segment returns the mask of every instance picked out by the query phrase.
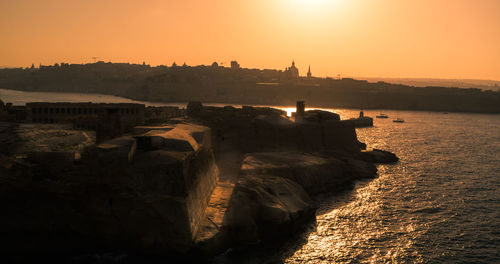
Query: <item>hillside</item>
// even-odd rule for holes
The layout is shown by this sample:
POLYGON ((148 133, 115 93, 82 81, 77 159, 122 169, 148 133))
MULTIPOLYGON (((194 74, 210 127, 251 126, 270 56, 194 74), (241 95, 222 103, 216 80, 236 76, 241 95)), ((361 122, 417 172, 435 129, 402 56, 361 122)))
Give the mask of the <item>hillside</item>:
POLYGON ((0 69, 0 88, 31 91, 81 92, 117 95, 139 100, 166 102, 183 102, 196 100, 206 102, 245 104, 294 105, 297 100, 305 100, 309 106, 324 107, 341 107, 375 109, 394 109, 469 112, 500 113, 500 91, 487 91, 476 88, 462 89, 430 86, 426 87, 418 87, 380 82, 373 83, 366 81, 347 78, 339 80, 328 78, 292 78, 283 71, 275 70, 245 69, 238 68, 234 69, 217 66, 162 66, 152 67, 138 64, 97 62, 90 64, 65 64, 24 69, 0 69))
POLYGON ((449 79, 427 78, 371 78, 359 77, 359 79, 366 80, 370 82, 376 82, 381 81, 394 84, 400 84, 419 87, 434 86, 448 87, 467 88, 478 88, 483 90, 487 90, 500 91, 500 81, 491 80, 471 79, 449 79))

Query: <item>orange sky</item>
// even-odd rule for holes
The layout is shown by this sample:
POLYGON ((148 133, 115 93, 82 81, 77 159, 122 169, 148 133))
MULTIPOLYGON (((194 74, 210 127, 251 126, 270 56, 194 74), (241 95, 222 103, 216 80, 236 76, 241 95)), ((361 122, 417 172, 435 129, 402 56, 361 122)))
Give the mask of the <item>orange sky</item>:
POLYGON ((235 58, 243 67, 284 69, 294 59, 303 76, 310 63, 314 76, 327 76, 412 77, 500 79, 500 1, 492 0, 203 0, 0 0, 0 66, 26 66, 59 62, 81 63, 92 61, 91 57, 98 57, 105 61, 147 63, 153 65, 185 62, 190 65, 209 64, 215 61, 227 64, 235 58))

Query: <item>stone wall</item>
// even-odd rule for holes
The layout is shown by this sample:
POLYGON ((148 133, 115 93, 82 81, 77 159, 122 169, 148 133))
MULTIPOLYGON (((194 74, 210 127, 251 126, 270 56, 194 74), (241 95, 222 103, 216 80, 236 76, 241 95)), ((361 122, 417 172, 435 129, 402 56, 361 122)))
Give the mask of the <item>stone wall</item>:
POLYGON ((190 137, 197 147, 188 151, 177 149, 170 145, 147 149, 138 148, 137 140, 153 127, 143 127, 136 130, 143 133, 108 140, 86 149, 79 161, 63 170, 45 169, 50 167, 50 161, 43 162, 39 156, 34 156, 40 164, 21 168, 23 177, 16 177, 19 173, 19 168, 10 165, 0 170, 0 203, 3 209, 0 221, 0 253, 17 254, 24 252, 42 252, 46 254, 53 252, 95 252, 95 250, 112 250, 117 248, 134 252, 158 254, 184 253, 192 247, 196 232, 218 178, 218 170, 211 147, 210 128, 188 124, 183 124, 178 126, 157 128, 164 131, 176 131, 190 137), (49 174, 35 178, 31 176, 45 171, 49 174))
POLYGON ((256 144, 248 146, 245 152, 266 151, 303 151, 307 152, 328 151, 337 151, 360 152, 360 146, 355 129, 352 123, 346 121, 308 122, 295 123, 290 121, 283 117, 276 117, 272 118, 266 117, 257 117, 252 122, 252 127, 250 136, 256 144), (252 146, 257 148, 251 150, 252 146))
MULTIPOLYGON (((98 145, 87 153, 83 159, 93 167, 102 170, 115 169, 121 179, 110 181, 114 183, 119 182, 143 197, 137 210, 145 210, 139 208, 150 208, 159 217, 165 221, 163 226, 143 227, 137 231, 137 236, 145 236, 144 239, 154 241, 154 245, 150 244, 134 245, 145 251, 151 250, 158 253, 165 249, 173 249, 180 252, 187 250, 192 244, 199 224, 210 197, 218 179, 218 169, 211 146, 210 129, 203 126, 181 124, 172 126, 154 127, 140 127, 136 129, 141 134, 106 141, 98 145), (164 139, 163 144, 156 144, 151 147, 136 143, 152 136, 164 139), (184 141, 186 144, 169 144, 173 141, 184 141)), ((132 227, 126 227, 119 232, 127 232, 126 230, 137 230, 132 227)), ((101 171, 93 174, 103 174, 101 171)))
POLYGON ((222 107, 203 107, 187 112, 194 119, 212 128, 216 144, 222 141, 229 142, 243 153, 266 151, 303 151, 307 152, 314 151, 336 151, 359 152, 362 146, 357 138, 354 123, 347 120, 341 120, 338 114, 318 110, 306 111, 300 120, 294 120, 285 116, 286 112, 276 109, 245 106, 241 108, 235 108, 230 106, 222 107))
POLYGON ((159 123, 167 121, 172 118, 182 116, 184 112, 183 110, 179 109, 179 107, 170 106, 166 106, 156 107, 149 106, 145 108, 145 122, 148 123, 159 123))
POLYGON ((108 104, 104 103, 57 103, 35 102, 26 104, 27 121, 34 123, 69 123, 74 124, 76 128, 80 128, 95 129, 100 116, 111 110, 115 110, 122 118, 124 123, 131 123, 134 125, 139 125, 144 123, 144 119, 145 105, 141 104, 127 103, 108 104))

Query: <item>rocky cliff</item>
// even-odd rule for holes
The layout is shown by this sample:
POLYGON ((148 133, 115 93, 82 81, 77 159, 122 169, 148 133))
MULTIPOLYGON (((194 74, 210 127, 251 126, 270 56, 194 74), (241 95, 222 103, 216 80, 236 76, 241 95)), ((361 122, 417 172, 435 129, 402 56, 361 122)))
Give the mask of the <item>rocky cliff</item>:
MULTIPOLYGON (((167 127, 138 128, 146 132, 114 139, 86 149, 80 160, 68 163, 55 174, 45 168, 58 161, 39 163, 30 160, 22 161, 2 156, 0 180, 0 202, 3 216, 0 220, 0 251, 5 254, 16 255, 28 252, 35 254, 96 252, 117 249, 135 252, 164 255, 186 252, 192 247, 195 235, 209 198, 217 182, 219 172, 211 146, 210 128, 194 125, 175 125, 167 127)), ((52 153, 39 152, 42 157, 52 153)))
POLYGON ((311 198, 318 193, 335 191, 350 185, 357 179, 375 177, 377 171, 373 163, 398 161, 393 154, 382 151, 362 151, 354 129, 351 125, 318 112, 309 113, 302 122, 292 122, 278 110, 247 107, 242 109, 202 107, 189 118, 177 120, 176 124, 161 126, 136 126, 131 134, 86 147, 79 158, 42 151, 34 155, 0 156, 0 203, 4 217, 0 218, 0 252, 10 255, 17 255, 27 252, 34 254, 66 253, 73 256, 85 252, 108 252, 114 250, 151 255, 185 255, 212 256, 233 247, 283 240, 314 219, 316 206, 311 198))
MULTIPOLYGON (((254 109, 247 107, 244 111, 232 108, 208 108, 198 107, 198 112, 191 112, 192 117, 213 128, 216 136, 214 142, 219 164, 224 162, 225 153, 229 148, 233 153, 242 153, 239 163, 238 175, 234 178, 234 188, 223 205, 219 203, 213 207, 220 211, 225 210, 224 215, 213 217, 200 231, 201 235, 197 241, 198 250, 208 255, 223 251, 230 247, 247 246, 285 240, 315 218, 315 205, 311 197, 320 193, 337 191, 350 186, 356 180, 376 177, 377 170, 374 163, 396 162, 397 158, 391 153, 380 151, 361 151, 364 145, 357 140, 355 129, 349 122, 345 123, 322 112, 306 113, 305 118, 298 122, 294 122, 278 113, 262 113, 265 109, 254 109), (256 110, 261 111, 255 115, 256 110)), ((209 217, 215 216, 212 212, 209 217)))

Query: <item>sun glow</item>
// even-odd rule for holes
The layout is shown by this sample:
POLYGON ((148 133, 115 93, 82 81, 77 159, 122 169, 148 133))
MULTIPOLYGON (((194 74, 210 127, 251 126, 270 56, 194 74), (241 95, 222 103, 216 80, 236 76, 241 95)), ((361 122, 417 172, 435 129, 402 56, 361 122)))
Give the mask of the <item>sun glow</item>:
POLYGON ((291 0, 297 4, 304 5, 321 5, 330 2, 329 0, 291 0))
POLYGON ((338 6, 341 2, 345 2, 345 0, 289 0, 288 2, 292 4, 295 7, 304 10, 311 10, 318 11, 329 8, 338 6))
POLYGON ((308 19, 320 19, 333 14, 337 15, 342 12, 345 7, 344 5, 349 1, 345 0, 282 0, 280 2, 282 7, 286 7, 291 14, 296 17, 300 17, 308 19))

